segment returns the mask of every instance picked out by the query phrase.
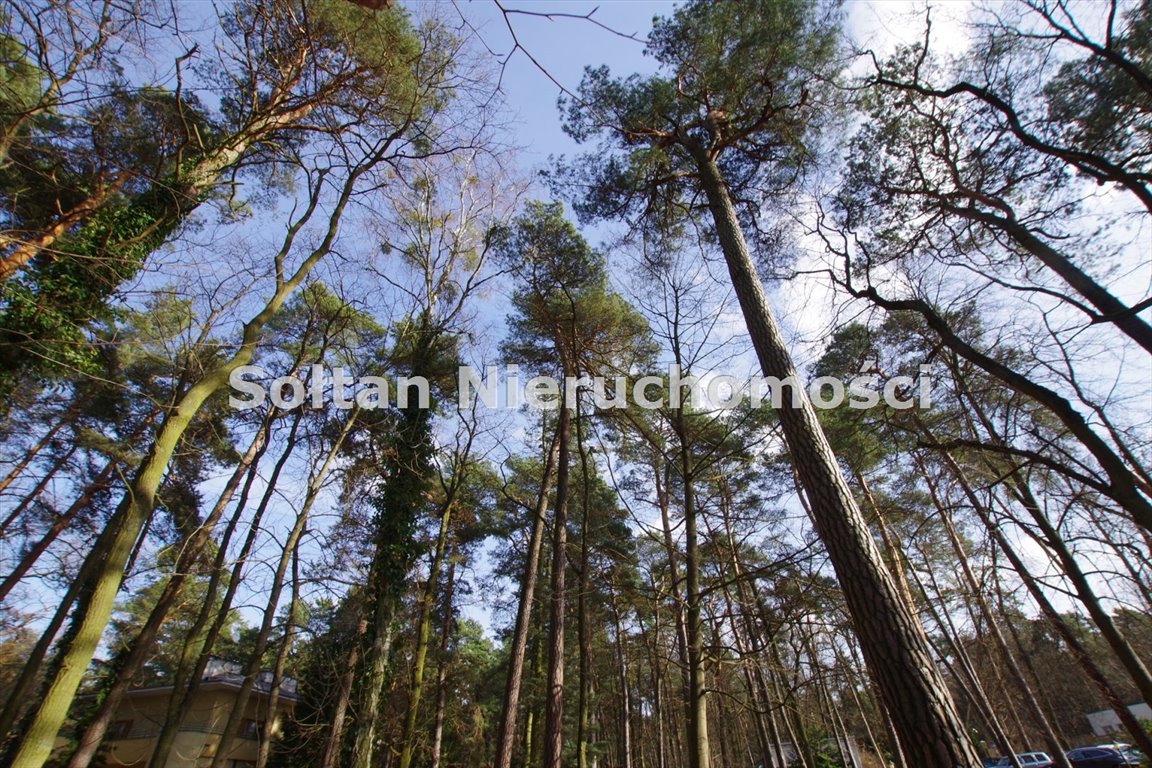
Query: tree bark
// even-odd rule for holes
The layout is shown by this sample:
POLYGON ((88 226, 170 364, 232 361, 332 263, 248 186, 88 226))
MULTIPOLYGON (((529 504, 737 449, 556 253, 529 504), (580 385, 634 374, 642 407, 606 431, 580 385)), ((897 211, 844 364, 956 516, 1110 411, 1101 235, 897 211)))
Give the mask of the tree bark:
POLYGON ((97 711, 80 736, 77 748, 67 764, 68 768, 86 768, 94 757, 117 710, 140 667, 146 662, 155 639, 170 610, 182 593, 188 577, 201 557, 215 527, 246 472, 260 453, 266 432, 266 424, 262 423, 206 519, 183 544, 172 575, 144 624, 133 639, 126 657, 120 660, 112 685, 106 692, 97 711))
POLYGON ((555 508, 553 523, 550 586, 551 586, 543 748, 543 768, 561 768, 563 761, 563 714, 565 651, 565 634, 567 518, 572 410, 576 407, 576 403, 568 403, 562 396, 558 417, 558 460, 555 508))
MULTIPOLYGON (((801 389, 798 408, 785 403, 778 413, 791 457, 812 507, 815 524, 835 569, 867 663, 893 718, 906 757, 912 764, 975 768, 982 764, 957 713, 946 685, 936 667, 923 629, 901 599, 848 488, 810 402, 801 389)), ((747 247, 727 187, 713 157, 698 146, 693 154, 729 272, 764 374, 799 383, 791 357, 771 311, 747 247)))
POLYGON ((518 608, 510 653, 508 674, 506 680, 503 711, 496 739, 495 768, 510 768, 517 725, 519 699, 527 644, 545 526, 545 517, 553 474, 557 464, 559 445, 559 431, 557 431, 548 450, 533 515, 532 527, 529 539, 526 564, 522 577, 518 608))
POLYGON ((446 686, 448 663, 447 655, 453 629, 453 606, 456 564, 457 564, 455 543, 448 559, 449 563, 442 609, 444 613, 440 638, 435 695, 433 733, 429 761, 430 768, 440 768, 447 695, 446 686))

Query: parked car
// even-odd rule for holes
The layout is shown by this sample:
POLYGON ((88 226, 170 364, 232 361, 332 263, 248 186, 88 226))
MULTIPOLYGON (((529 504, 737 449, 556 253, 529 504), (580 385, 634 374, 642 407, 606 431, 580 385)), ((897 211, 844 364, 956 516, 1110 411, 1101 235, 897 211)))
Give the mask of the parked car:
MULTIPOLYGON (((1017 753, 1015 756, 1021 768, 1050 768, 1054 765, 1051 759, 1046 753, 1040 752, 1028 752, 1026 753, 1017 753)), ((996 763, 997 768, 1012 768, 1013 763, 1009 756, 1002 756, 996 763)))
POLYGON ((1133 768, 1142 765, 1142 755, 1126 745, 1105 745, 1092 747, 1083 747, 1071 750, 1065 754, 1074 768, 1133 768))

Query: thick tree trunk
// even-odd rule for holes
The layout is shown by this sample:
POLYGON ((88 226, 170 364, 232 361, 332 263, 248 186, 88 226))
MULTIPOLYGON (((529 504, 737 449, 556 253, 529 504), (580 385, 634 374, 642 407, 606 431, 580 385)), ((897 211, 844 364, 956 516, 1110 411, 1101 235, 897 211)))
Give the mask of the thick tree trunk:
MULTIPOLYGON (((106 552, 100 552, 98 563, 73 615, 71 627, 53 665, 54 671, 27 727, 18 739, 11 768, 41 768, 50 756, 55 740, 110 618, 129 558, 152 513, 157 491, 180 439, 205 401, 227 384, 232 371, 250 361, 260 334, 290 295, 331 247, 341 215, 358 174, 352 174, 345 186, 343 196, 331 214, 327 236, 287 280, 278 281, 276 290, 257 315, 244 324, 240 347, 225 362, 209 371, 185 392, 164 419, 155 441, 134 475, 127 492, 107 526, 116 532, 106 552)), ((278 260, 286 256, 296 235, 316 208, 320 196, 317 188, 304 216, 291 227, 278 260)))
MULTIPOLYGON (((364 669, 359 682, 361 690, 357 725, 352 757, 352 768, 372 768, 376 763, 378 729, 382 719, 381 699, 389 680, 389 660, 393 631, 393 621, 415 557, 414 535, 418 517, 427 503, 427 486, 430 469, 430 413, 411 403, 403 412, 395 433, 389 474, 376 501, 374 554, 369 576, 370 615, 368 645, 364 655, 364 669)), ((424 375, 434 336, 424 326, 411 365, 412 375, 424 375)))
POLYGON ((976 768, 982 764, 957 713, 947 686, 937 670, 924 632, 900 597, 847 486, 809 400, 801 389, 789 352, 767 302, 723 178, 713 158, 698 148, 694 157, 734 287, 764 374, 796 382, 799 407, 786 403, 778 412, 790 455, 812 507, 815 524, 836 571, 869 668, 890 711, 907 759, 914 764, 966 768, 976 768))
POLYGON ((96 753, 117 710, 136 674, 149 657, 153 643, 169 612, 181 595, 188 577, 201 557, 216 525, 244 476, 261 451, 265 435, 265 424, 261 424, 249 446, 206 519, 182 545, 173 573, 144 624, 133 639, 127 655, 119 661, 115 679, 107 690, 97 711, 79 738, 78 746, 68 763, 68 768, 87 768, 96 753))

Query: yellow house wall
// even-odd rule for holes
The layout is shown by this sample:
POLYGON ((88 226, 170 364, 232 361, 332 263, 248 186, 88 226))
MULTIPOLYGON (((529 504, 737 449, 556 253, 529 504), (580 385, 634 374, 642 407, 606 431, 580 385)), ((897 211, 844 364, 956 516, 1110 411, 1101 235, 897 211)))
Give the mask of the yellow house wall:
MULTIPOLYGON (((165 768, 209 768, 236 694, 234 689, 210 690, 197 694, 176 738, 165 768)), ((131 720, 132 725, 127 738, 108 742, 104 754, 106 768, 140 767, 146 764, 163 724, 169 697, 169 692, 141 692, 129 696, 117 711, 114 721, 131 720)), ((237 737, 228 756, 228 760, 255 762, 259 742, 237 737)), ((244 718, 258 721, 266 719, 267 698, 259 694, 251 696, 245 709, 244 718)), ((292 703, 281 700, 280 713, 290 709, 292 703)), ((273 737, 279 736, 279 717, 273 725, 273 737)))

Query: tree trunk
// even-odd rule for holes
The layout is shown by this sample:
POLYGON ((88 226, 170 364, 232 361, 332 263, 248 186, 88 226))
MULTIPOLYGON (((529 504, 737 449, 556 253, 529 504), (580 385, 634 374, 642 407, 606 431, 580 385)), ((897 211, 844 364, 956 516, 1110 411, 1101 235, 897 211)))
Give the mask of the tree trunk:
MULTIPOLYGON (((1078 597, 1099 630, 1103 638, 1131 678, 1145 701, 1152 701, 1152 678, 1146 665, 1116 626, 1108 612, 1104 609, 1075 557, 1036 499, 1027 480, 1014 468, 1005 472, 1005 467, 994 464, 985 456, 985 462, 993 472, 1006 477, 1008 492, 1029 514, 1044 535, 1044 541, 1055 553, 1078 597)), ((1003 446, 1005 442, 986 413, 981 402, 970 393, 964 383, 960 383, 974 414, 994 442, 1003 446)))
MULTIPOLYGON (((69 406, 43 435, 23 455, 0 481, 0 493, 4 492, 11 484, 32 462, 53 439, 64 426, 70 423, 75 416, 78 407, 75 402, 69 406)), ((6 530, 8 522, 6 519, 4 526, 0 526, 0 536, 6 530)), ((53 474, 55 469, 49 471, 49 475, 53 474)), ((75 446, 74 439, 70 446, 75 446)), ((54 462, 54 466, 58 467, 58 463, 54 462)), ((70 449, 68 455, 72 454, 70 449)))
POLYGON ((565 588, 569 475, 572 410, 576 407, 576 403, 568 403, 562 396, 558 417, 558 461, 555 508, 553 526, 550 584, 551 588, 543 748, 543 768, 561 768, 563 761, 563 714, 566 587, 565 588))
POLYGON ((278 718, 278 708, 281 688, 288 655, 292 647, 292 641, 297 619, 300 597, 299 546, 298 541, 292 550, 292 562, 291 591, 288 611, 285 621, 284 636, 280 644, 272 672, 266 708, 266 717, 261 728, 256 761, 256 768, 265 768, 269 758, 275 725, 278 718))
POLYGON ((1040 707, 1033 691, 1021 672, 992 611, 969 564, 968 555, 961 542, 952 519, 951 513, 940 497, 935 482, 921 459, 917 455, 916 464, 926 481, 931 498, 938 511, 952 549, 957 558, 962 576, 977 607, 1003 658, 1003 665, 1009 672, 1026 704, 1043 730, 1049 754, 1060 768, 1072 768, 1065 754, 1065 748, 1054 729, 1052 723, 1040 707))
POLYGON ((510 768, 517 725, 520 691, 541 551, 544 534, 545 518, 552 479, 557 464, 559 431, 557 431, 548 450, 535 507, 524 573, 522 577, 518 608, 510 653, 508 673, 506 681, 503 711, 496 739, 495 768, 510 768))
POLYGON ((588 749, 592 687, 591 670, 591 659, 592 655, 588 601, 591 590, 589 551, 590 480, 588 458, 584 442, 583 417, 578 413, 575 424, 582 483, 580 537, 580 563, 577 605, 579 664, 577 732, 576 737, 578 768, 588 768, 588 749))
POLYGON ((111 459, 87 485, 64 513, 58 516, 49 529, 32 547, 25 552, 12 572, 8 574, 0 585, 0 601, 3 601, 34 565, 39 558, 64 530, 91 501, 96 492, 107 489, 114 471, 120 462, 116 459, 111 459))
POLYGON ((792 460, 812 506, 815 524, 837 574, 869 668, 887 704, 907 758, 912 764, 975 768, 982 764, 958 715, 945 682, 937 670, 924 631, 902 601, 838 467, 809 400, 801 389, 791 357, 769 308, 723 178, 712 156, 697 148, 695 160, 734 287, 764 374, 794 380, 800 406, 785 404, 778 412, 792 460))
POLYGON ((118 664, 113 682, 106 692, 97 711, 80 736, 76 750, 67 764, 68 768, 87 768, 97 751, 116 713, 136 674, 148 658, 154 641, 169 612, 181 595, 185 584, 211 537, 212 532, 248 469, 260 453, 264 441, 266 424, 261 424, 246 452, 230 477, 208 516, 183 543, 173 573, 144 624, 133 639, 127 654, 118 664))
MULTIPOLYGON (((55 740, 110 618, 127 564, 137 541, 152 513, 157 490, 180 439, 205 401, 227 384, 232 371, 250 361, 260 334, 288 297, 331 247, 341 215, 358 174, 353 173, 349 177, 340 200, 331 214, 327 236, 287 280, 278 280, 276 291, 259 312, 243 326, 241 346, 226 361, 209 371, 183 394, 164 420, 155 441, 134 475, 127 493, 107 525, 115 532, 106 553, 101 552, 91 581, 82 594, 72 618, 71 626, 54 664, 54 671, 27 727, 17 741, 11 768, 41 768, 50 756, 55 740)), ((319 203, 320 190, 317 186, 304 216, 291 227, 277 262, 287 256, 296 235, 319 203)))
POLYGON ((1141 751, 1152 752, 1152 738, 1147 734, 1085 649, 1068 627, 1035 580, 1020 557, 1007 540, 973 489, 960 466, 945 450, 940 454, 978 516, 1001 551, 1009 560, 1042 613, 1067 646, 1070 652, 1128 730, 1132 739, 1141 751))
POLYGON ((672 419, 679 445, 679 473, 681 477, 684 509, 685 537, 686 617, 685 624, 689 683, 686 715, 688 724, 689 768, 710 768, 710 748, 708 730, 708 704, 701 609, 700 582, 700 563, 697 530, 697 510, 695 497, 693 460, 689 443, 690 437, 685 427, 683 410, 677 410, 672 419))
POLYGON ((454 500, 451 492, 444 503, 432 562, 430 566, 427 586, 422 602, 420 618, 417 628, 410 691, 398 768, 410 768, 413 756, 419 710, 422 694, 428 646, 431 633, 432 612, 439 576, 448 546, 449 527, 454 500))
POLYGON ((448 664, 447 656, 453 628, 453 606, 456 564, 456 549, 455 543, 449 557, 449 565, 442 608, 444 615, 438 652, 437 675, 435 694, 433 735, 430 749, 429 768, 440 768, 447 694, 446 683, 448 664))
MULTIPOLYGON (((67 463, 80 447, 73 441, 64 452, 57 456, 32 488, 0 523, 0 537, 6 537, 8 530, 40 495, 56 475, 59 470, 67 463)), ((6 480, 14 479, 22 469, 17 466, 6 480)))
MULTIPOLYGON (((249 555, 255 544, 263 517, 274 494, 281 474, 295 448, 298 430, 303 418, 303 408, 292 413, 292 421, 280 455, 274 465, 248 527, 248 532, 231 568, 227 568, 231 540, 239 525, 258 472, 261 455, 254 460, 247 474, 232 516, 221 537, 206 590, 205 601, 187 634, 173 681, 173 693, 168 702, 166 715, 149 760, 149 768, 164 768, 182 722, 190 711, 217 638, 225 625, 249 555), (218 606, 216 600, 222 581, 227 585, 218 606)), ((265 446, 269 445, 270 433, 265 438, 265 446)), ((265 428, 271 430, 271 417, 265 428)))
MULTIPOLYGON (((360 412, 358 406, 350 411, 340 432, 326 453, 323 461, 308 483, 304 498, 293 526, 288 534, 272 581, 262 622, 257 634, 252 652, 244 671, 244 679, 231 707, 229 715, 212 761, 211 768, 222 768, 230 752, 241 722, 246 712, 246 706, 261 669, 263 655, 267 647, 283 588, 285 575, 290 564, 295 560, 300 540, 306 529, 312 507, 345 440, 355 423, 360 412)), ((294 590, 289 619, 294 617, 296 607, 294 590)), ((268 718, 273 718, 276 712, 269 709, 268 718)), ((291 623, 285 631, 290 634, 291 623)))

